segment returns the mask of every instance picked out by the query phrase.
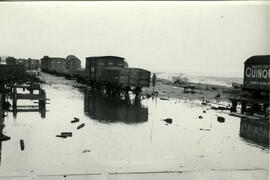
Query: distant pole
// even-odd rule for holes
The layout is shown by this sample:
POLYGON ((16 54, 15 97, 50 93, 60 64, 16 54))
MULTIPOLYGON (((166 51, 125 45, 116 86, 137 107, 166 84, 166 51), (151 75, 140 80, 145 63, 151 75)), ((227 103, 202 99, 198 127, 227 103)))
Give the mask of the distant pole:
POLYGON ((15 110, 16 112, 17 106, 17 90, 15 85, 13 88, 13 112, 15 110))
POLYGON ((34 85, 31 79, 30 86, 30 93, 32 96, 33 92, 33 87, 34 85))
POLYGON ((156 77, 155 72, 152 77, 152 86, 155 87, 156 83, 156 77))

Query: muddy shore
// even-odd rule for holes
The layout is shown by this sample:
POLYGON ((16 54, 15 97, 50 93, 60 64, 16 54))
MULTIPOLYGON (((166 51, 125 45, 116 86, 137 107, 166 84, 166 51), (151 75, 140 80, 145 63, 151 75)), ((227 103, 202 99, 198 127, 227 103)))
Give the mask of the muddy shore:
POLYGON ((174 99, 195 100, 200 100, 203 102, 212 103, 216 103, 223 102, 230 103, 230 98, 232 98, 241 95, 241 90, 239 89, 235 89, 231 87, 229 87, 218 85, 205 84, 188 82, 177 83, 164 79, 158 79, 155 87, 151 86, 143 89, 143 94, 152 94, 154 90, 158 93, 158 97, 165 99, 174 99), (184 87, 186 87, 187 86, 194 86, 195 88, 195 93, 190 93, 192 92, 186 93, 184 91, 184 87))

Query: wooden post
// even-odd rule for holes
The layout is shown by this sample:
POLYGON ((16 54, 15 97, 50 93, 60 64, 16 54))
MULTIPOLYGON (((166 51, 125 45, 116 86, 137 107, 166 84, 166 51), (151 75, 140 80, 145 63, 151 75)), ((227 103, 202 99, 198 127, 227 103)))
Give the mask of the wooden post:
POLYGON ((135 98, 139 99, 141 95, 141 88, 139 87, 135 87, 135 98))
POLYGON ((39 103, 39 110, 41 114, 41 117, 44 118, 46 117, 46 92, 42 89, 40 87, 39 92, 39 98, 40 96, 39 103))
POLYGON ((30 93, 32 96, 33 92, 33 82, 31 80, 30 85, 30 93))
POLYGON ((44 110, 46 105, 46 94, 44 90, 42 89, 40 89, 39 92, 39 98, 40 96, 39 103, 39 108, 40 110, 44 110))
POLYGON ((17 90, 15 86, 13 88, 13 111, 17 109, 17 90))
POLYGON ((232 112, 237 112, 237 101, 232 101, 231 113, 232 112))
POLYGON ((194 95, 195 91, 195 87, 191 87, 191 91, 194 95))
POLYGON ((244 114, 246 111, 246 102, 242 102, 241 105, 241 114, 244 114))

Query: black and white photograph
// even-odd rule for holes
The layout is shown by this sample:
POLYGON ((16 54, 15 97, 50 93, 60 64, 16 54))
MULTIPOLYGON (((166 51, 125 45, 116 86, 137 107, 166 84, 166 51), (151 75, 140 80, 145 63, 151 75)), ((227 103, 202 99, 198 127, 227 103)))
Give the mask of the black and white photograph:
POLYGON ((0 180, 199 180, 269 180, 269 173, 270 53, 270 1, 5 1, 0 4, 0 180))

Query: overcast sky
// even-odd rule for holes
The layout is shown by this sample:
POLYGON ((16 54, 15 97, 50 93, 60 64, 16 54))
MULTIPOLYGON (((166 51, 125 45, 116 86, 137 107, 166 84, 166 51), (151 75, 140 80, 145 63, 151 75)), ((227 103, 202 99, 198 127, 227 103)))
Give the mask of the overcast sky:
POLYGON ((185 3, 181 2, 56 2, 39 2, 9 3, 0 3, 0 55, 21 58, 26 58, 30 57, 39 59, 45 55, 63 57, 73 54, 85 62, 85 57, 92 56, 112 55, 125 57, 130 66, 143 68, 153 71, 165 71, 190 73, 213 76, 242 77, 243 73, 243 62, 252 55, 270 54, 270 5, 265 2, 228 2, 224 3, 216 2, 185 3))

